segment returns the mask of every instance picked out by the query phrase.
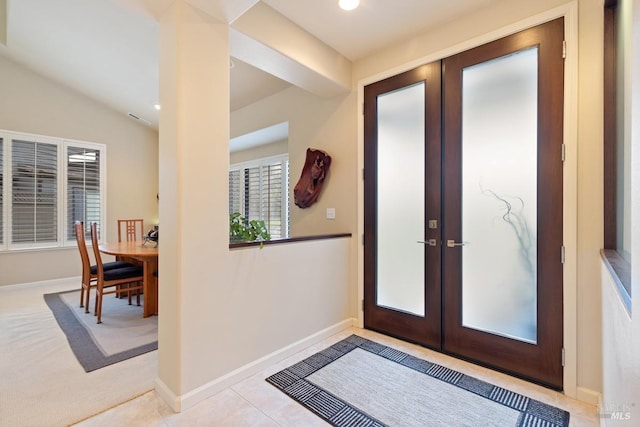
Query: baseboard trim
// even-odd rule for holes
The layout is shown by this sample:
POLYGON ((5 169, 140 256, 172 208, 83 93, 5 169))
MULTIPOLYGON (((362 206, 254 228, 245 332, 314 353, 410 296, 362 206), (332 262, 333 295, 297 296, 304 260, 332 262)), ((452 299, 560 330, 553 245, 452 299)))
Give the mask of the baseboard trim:
POLYGON ((177 413, 181 411, 180 400, 178 396, 171 391, 171 390, 160 378, 156 377, 155 382, 155 390, 158 394, 173 411, 177 413))
POLYGON ((577 387, 577 400, 596 406, 598 406, 599 409, 602 402, 602 394, 593 390, 582 387, 577 387))
POLYGON ((592 390, 587 388, 581 387, 576 387, 576 399, 582 402, 596 406, 599 419, 599 423, 600 427, 605 427, 605 419, 599 415, 602 409, 603 400, 601 393, 592 390))
POLYGON ((79 290, 80 286, 81 276, 75 276, 73 277, 68 277, 64 278, 52 279, 42 281, 22 283, 20 284, 14 284, 4 285, 0 286, 0 290, 6 290, 20 288, 42 286, 57 285, 67 283, 77 283, 77 287, 79 290))
POLYGON ((349 318, 289 345, 241 367, 180 396, 176 395, 157 377, 156 382, 156 391, 175 412, 180 412, 188 409, 227 388, 295 354, 304 349, 336 334, 357 324, 357 319, 349 318))

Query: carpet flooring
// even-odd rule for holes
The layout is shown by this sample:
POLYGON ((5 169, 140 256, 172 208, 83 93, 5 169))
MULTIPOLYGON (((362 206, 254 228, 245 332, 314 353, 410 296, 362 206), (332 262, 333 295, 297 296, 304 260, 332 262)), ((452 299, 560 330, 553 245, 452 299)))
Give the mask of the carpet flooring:
POLYGON ((157 372, 157 350, 87 373, 75 357, 64 334, 42 295, 79 288, 79 279, 52 283, 0 287, 0 427, 15 427, 28 426, 49 427, 68 426, 132 399, 154 389, 157 372))
POLYGON ((417 358, 395 349, 358 336, 353 335, 328 348, 267 378, 267 381, 334 426, 471 426, 526 426, 565 427, 569 425, 569 413, 563 410, 428 361, 417 358))

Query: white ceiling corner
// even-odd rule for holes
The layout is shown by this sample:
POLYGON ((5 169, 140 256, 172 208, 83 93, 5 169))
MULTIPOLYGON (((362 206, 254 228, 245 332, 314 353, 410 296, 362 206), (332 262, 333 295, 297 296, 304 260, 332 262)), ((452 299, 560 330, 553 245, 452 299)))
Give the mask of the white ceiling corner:
MULTIPOLYGON (((158 65, 159 47, 159 18, 175 0, 0 0, 0 7, 6 3, 6 46, 2 45, 2 14, 0 10, 0 53, 55 81, 60 82, 124 114, 132 113, 150 122, 153 127, 158 127, 158 112, 153 108, 159 97, 158 65)), ((335 0, 185 0, 190 4, 223 21, 234 23, 258 3, 268 6, 302 30, 351 61, 356 61, 383 49, 484 7, 504 0, 402 0, 402 8, 394 1, 362 0, 358 9, 346 13, 339 9, 335 0)), ((242 59, 231 72, 231 109, 240 108, 294 84, 304 87, 317 64, 297 64, 284 73, 273 75, 253 66, 249 53, 242 51, 231 54, 242 59)), ((316 70, 318 75, 326 78, 326 70, 316 70)))

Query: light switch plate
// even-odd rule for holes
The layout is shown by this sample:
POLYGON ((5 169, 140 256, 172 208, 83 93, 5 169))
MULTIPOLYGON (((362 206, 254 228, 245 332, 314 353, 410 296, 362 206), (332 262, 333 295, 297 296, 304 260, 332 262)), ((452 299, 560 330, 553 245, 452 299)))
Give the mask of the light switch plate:
POLYGON ((331 220, 335 219, 335 214, 336 216, 335 209, 336 208, 327 208, 326 211, 326 218, 331 220))

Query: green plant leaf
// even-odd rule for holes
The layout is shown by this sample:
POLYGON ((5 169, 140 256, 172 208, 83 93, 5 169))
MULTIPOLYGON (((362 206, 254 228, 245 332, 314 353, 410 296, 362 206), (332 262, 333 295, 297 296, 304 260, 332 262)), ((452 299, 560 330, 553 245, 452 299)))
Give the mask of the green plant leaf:
POLYGON ((263 220, 249 220, 242 216, 241 213, 236 212, 229 214, 229 235, 231 241, 246 241, 251 242, 256 241, 260 241, 260 247, 262 250, 264 240, 270 240, 270 235, 263 220))

